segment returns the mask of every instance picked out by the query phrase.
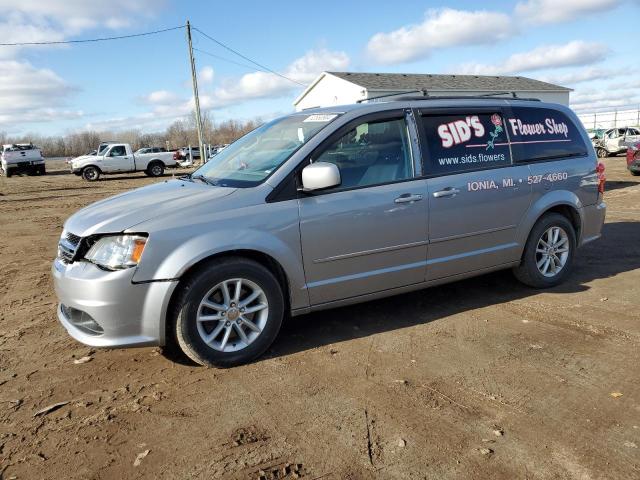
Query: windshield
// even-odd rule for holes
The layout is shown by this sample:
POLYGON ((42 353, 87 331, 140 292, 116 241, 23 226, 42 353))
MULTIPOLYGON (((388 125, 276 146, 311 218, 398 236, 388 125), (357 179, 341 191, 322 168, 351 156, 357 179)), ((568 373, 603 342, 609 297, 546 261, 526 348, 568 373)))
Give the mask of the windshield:
POLYGON ((249 133, 227 147, 219 153, 215 157, 193 173, 192 178, 199 178, 215 185, 235 187, 250 187, 259 184, 278 168, 298 149, 338 116, 338 114, 296 114, 277 119, 265 124, 249 133))

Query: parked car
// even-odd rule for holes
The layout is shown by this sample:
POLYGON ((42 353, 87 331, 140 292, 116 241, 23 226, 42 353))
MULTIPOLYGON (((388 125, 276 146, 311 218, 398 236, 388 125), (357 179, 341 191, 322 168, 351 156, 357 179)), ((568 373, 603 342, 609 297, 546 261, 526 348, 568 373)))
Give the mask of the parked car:
POLYGON ((230 144, 221 144, 219 145, 215 145, 211 148, 211 152, 209 158, 213 158, 214 157, 225 149, 230 144))
POLYGON ((614 128, 605 131, 601 138, 594 140, 594 147, 599 158, 604 158, 618 154, 626 151, 628 146, 640 140, 640 128, 632 127, 627 127, 623 128, 614 128))
POLYGON ((39 149, 30 143, 28 144, 7 144, 3 145, 0 157, 0 166, 5 176, 10 178, 13 174, 22 173, 45 175, 46 173, 45 161, 39 149))
POLYGON ((162 147, 145 147, 138 149, 135 153, 136 155, 152 153, 162 153, 167 152, 166 148, 162 147))
POLYGON ((189 159, 193 160, 201 158, 200 151, 199 147, 191 147, 191 159, 189 153, 189 147, 183 147, 179 149, 174 153, 174 159, 177 161, 189 160, 189 159))
POLYGON ((380 298, 510 267, 521 282, 535 288, 553 287, 568 279, 577 248, 600 237, 605 214, 603 169, 579 120, 567 106, 533 101, 478 98, 426 99, 422 97, 297 112, 265 124, 238 140, 192 174, 125 193, 84 208, 66 220, 52 272, 59 302, 58 319, 74 338, 89 345, 111 347, 177 344, 188 357, 201 364, 225 367, 247 362, 261 355, 275 339, 285 315, 295 315, 380 298))
POLYGON ((640 141, 628 147, 626 154, 627 168, 632 175, 636 176, 640 175, 640 141))
POLYGON ((102 143, 98 149, 97 154, 78 157, 71 161, 71 172, 89 181, 97 181, 102 174, 134 172, 143 171, 149 176, 157 177, 162 175, 166 167, 172 167, 176 165, 172 152, 160 151, 146 151, 139 154, 140 150, 134 154, 129 144, 121 143, 102 143))

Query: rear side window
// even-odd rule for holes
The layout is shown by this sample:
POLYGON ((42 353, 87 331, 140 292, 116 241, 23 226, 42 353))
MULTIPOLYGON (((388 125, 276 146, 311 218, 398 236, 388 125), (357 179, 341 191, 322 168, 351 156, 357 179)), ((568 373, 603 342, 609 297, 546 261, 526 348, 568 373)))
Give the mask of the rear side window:
POLYGON ((531 108, 513 107, 506 121, 514 159, 515 162, 522 162, 541 161, 554 158, 583 156, 587 154, 587 149, 576 125, 564 113, 554 110, 542 108, 531 108))
POLYGON ((429 163, 428 172, 436 174, 444 174, 507 166, 511 165, 511 157, 502 114, 498 112, 491 113, 446 115, 426 115, 422 117, 422 123, 427 142, 429 163))

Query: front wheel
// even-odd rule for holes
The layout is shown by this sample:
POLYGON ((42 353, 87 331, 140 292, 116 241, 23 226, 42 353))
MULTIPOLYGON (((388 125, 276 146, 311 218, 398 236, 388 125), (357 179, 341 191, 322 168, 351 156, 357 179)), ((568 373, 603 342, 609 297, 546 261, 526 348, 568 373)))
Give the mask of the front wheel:
POLYGON ((91 166, 87 166, 89 167, 85 167, 82 171, 82 177, 87 181, 91 182, 96 181, 98 180, 100 176, 100 172, 97 167, 91 166))
POLYGON ((213 261, 185 282, 175 304, 175 338, 182 351, 195 362, 204 366, 230 367, 250 362, 265 352, 275 339, 282 323, 284 312, 284 302, 283 293, 279 283, 271 272, 261 265, 251 260, 242 258, 227 258, 213 261))
POLYGON ((606 149, 602 148, 598 148, 596 151, 598 159, 599 158, 606 158, 610 155, 609 154, 606 149))
POLYGON ((563 282, 569 274, 571 269, 576 245, 576 236, 574 227, 568 219, 562 215, 555 213, 547 213, 534 226, 527 241, 520 265, 513 270, 516 278, 526 285, 536 288, 547 288, 555 286, 563 282))

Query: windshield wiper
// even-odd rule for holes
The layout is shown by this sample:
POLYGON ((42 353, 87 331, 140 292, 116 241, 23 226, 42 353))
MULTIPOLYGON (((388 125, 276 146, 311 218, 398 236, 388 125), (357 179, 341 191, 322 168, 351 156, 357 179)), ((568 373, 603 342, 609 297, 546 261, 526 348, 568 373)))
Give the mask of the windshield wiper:
POLYGON ((193 181, 194 180, 198 180, 202 181, 202 182, 212 186, 216 186, 216 182, 212 181, 204 176, 202 175, 190 175, 190 179, 193 181))

